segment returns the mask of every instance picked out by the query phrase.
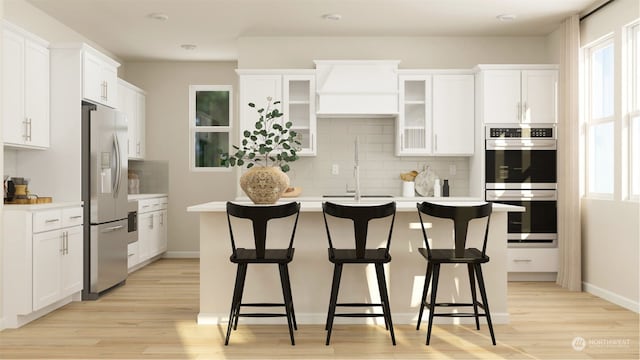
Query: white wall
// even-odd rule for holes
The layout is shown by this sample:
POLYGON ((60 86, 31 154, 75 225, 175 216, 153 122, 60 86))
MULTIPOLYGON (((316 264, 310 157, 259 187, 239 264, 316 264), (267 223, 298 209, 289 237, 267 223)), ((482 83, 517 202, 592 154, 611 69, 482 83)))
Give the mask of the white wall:
POLYGON ((622 58, 621 52, 623 37, 622 31, 624 26, 640 16, 640 3, 636 0, 617 0, 581 22, 581 44, 585 45, 610 33, 614 33, 615 64, 616 70, 614 79, 615 87, 615 145, 616 143, 614 170, 615 179, 613 200, 584 199, 582 205, 583 263, 583 279, 585 290, 640 312, 640 255, 638 242, 640 238, 640 207, 638 203, 625 200, 625 195, 622 156, 622 128, 624 124, 622 120, 623 107, 620 94, 622 86, 621 64, 622 58))
POLYGON ((239 55, 238 68, 314 68, 313 60, 332 59, 382 59, 401 60, 399 68, 464 68, 469 69, 478 64, 487 63, 547 63, 546 37, 539 37, 245 37, 239 39, 239 55))
MULTIPOLYGON (((199 217, 195 214, 185 212, 188 206, 215 200, 230 200, 235 197, 237 181, 235 171, 221 172, 191 172, 189 166, 189 122, 188 113, 189 85, 232 85, 234 90, 234 110, 236 106, 237 90, 236 62, 134 62, 125 64, 124 79, 146 91, 146 159, 169 161, 169 196, 168 251, 178 256, 199 251, 199 217)), ((238 120, 234 111, 234 121, 238 120)))

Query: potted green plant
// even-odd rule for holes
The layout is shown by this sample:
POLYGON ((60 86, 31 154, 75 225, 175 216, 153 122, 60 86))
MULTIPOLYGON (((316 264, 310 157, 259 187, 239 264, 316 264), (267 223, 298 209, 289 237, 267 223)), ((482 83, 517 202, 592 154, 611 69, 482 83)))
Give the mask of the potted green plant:
POLYGON ((236 153, 226 153, 222 155, 222 164, 228 166, 245 166, 248 170, 241 175, 240 184, 243 190, 255 204, 270 204, 276 202, 289 186, 289 180, 286 174, 290 169, 289 163, 298 159, 297 152, 300 148, 301 144, 295 131, 291 130, 292 122, 283 122, 284 114, 277 108, 280 102, 268 97, 266 107, 259 108, 253 103, 249 103, 248 106, 256 109, 258 117, 253 130, 243 129, 241 144, 232 146, 236 153))

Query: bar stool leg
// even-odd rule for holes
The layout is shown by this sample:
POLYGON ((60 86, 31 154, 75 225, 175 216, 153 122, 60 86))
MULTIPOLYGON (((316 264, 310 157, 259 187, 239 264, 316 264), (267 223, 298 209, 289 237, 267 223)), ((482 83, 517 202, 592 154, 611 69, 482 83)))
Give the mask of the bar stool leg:
POLYGON ((475 282, 475 278, 474 273, 473 264, 469 263, 468 265, 467 263, 470 285, 470 289, 472 298, 474 313, 475 315, 476 329, 480 331, 479 316, 478 311, 476 291, 475 282))
POLYGON ((423 288, 423 292, 421 300, 419 314, 417 322, 416 330, 420 330, 421 321, 424 309, 426 305, 426 299, 429 285, 432 274, 432 270, 433 268, 432 264, 428 261, 427 266, 425 280, 423 288))
POLYGON ((241 272, 241 276, 240 280, 241 284, 239 288, 239 293, 237 305, 237 309, 235 319, 233 330, 237 330, 237 327, 239 319, 239 314, 241 309, 242 303, 243 294, 248 264, 239 264, 239 265, 241 272))
POLYGON ((291 342, 292 345, 295 345, 294 334, 291 309, 290 296, 288 292, 288 288, 285 270, 285 264, 278 264, 280 274, 282 290, 283 294, 283 298, 289 330, 291 342))
POLYGON ((287 288, 289 296, 289 300, 291 307, 291 311, 294 330, 298 330, 294 307, 294 303, 292 297, 292 293, 290 281, 290 278, 288 270, 288 264, 284 264, 284 271, 287 288))
POLYGON ((384 298, 383 297, 383 286, 387 286, 383 279, 381 279, 379 275, 378 264, 375 264, 377 282, 380 296, 381 304, 385 326, 385 330, 389 331, 389 328, 387 316, 388 315, 386 311, 384 298))
POLYGON ((490 313, 483 276, 481 268, 481 264, 477 263, 479 264, 474 264, 476 271, 481 295, 483 303, 487 321, 491 336, 494 347, 496 344, 490 313))
POLYGON ((231 307, 228 324, 227 332, 225 340, 225 346, 228 345, 231 331, 234 323, 237 319, 239 311, 239 306, 242 289, 243 279, 243 270, 244 264, 238 264, 235 284, 231 307))
POLYGON ((383 313, 389 328, 391 339, 394 346, 396 345, 395 335, 394 332, 388 295, 384 270, 384 265, 381 263, 375 263, 376 270, 379 283, 380 291, 383 307, 383 313))
POLYGON ((428 330, 427 331, 426 345, 430 345, 430 339, 432 328, 434 315, 436 304, 436 299, 437 291, 439 276, 440 264, 433 264, 433 276, 431 294, 431 300, 429 308, 430 313, 429 314, 428 330))
POLYGON ((327 330, 326 346, 330 344, 330 340, 334 318, 337 301, 339 287, 341 276, 342 268, 343 264, 334 264, 334 272, 332 288, 327 322, 326 328, 327 330))

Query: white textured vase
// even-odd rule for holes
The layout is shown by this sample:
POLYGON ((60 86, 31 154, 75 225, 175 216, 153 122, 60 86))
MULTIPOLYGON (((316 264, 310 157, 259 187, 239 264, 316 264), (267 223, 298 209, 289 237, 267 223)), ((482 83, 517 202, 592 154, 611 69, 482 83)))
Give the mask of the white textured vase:
POLYGON ((289 186, 289 177, 278 167, 254 166, 240 176, 240 186, 250 199, 256 204, 274 204, 281 196, 289 186))

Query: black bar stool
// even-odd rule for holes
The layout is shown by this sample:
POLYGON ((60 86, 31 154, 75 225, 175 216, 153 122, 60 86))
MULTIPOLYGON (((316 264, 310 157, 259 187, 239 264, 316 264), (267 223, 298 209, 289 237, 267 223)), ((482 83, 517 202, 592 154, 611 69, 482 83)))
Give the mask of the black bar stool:
POLYGON ((291 344, 295 345, 293 329, 297 329, 288 269, 288 264, 293 260, 294 250, 293 245, 300 207, 299 203, 293 202, 282 205, 264 206, 246 206, 227 202, 227 214, 232 250, 230 261, 237 264, 237 272, 229 319, 228 328, 224 345, 228 345, 232 327, 236 330, 239 317, 286 317, 289 329, 291 344), (267 263, 278 264, 283 294, 284 303, 241 303, 248 264, 265 264, 267 263), (267 226, 269 219, 284 218, 295 215, 290 241, 286 249, 266 249, 267 226), (236 248, 231 217, 247 219, 252 220, 255 248, 251 249, 245 248, 236 248), (285 314, 271 313, 239 313, 242 306, 251 307, 285 307, 285 314))
POLYGON ((383 205, 365 206, 351 206, 341 205, 325 201, 323 205, 323 215, 329 243, 328 255, 329 261, 334 264, 334 272, 326 326, 327 333, 326 344, 329 346, 333 323, 335 317, 383 317, 385 321, 385 328, 390 331, 392 343, 396 345, 387 290, 383 265, 391 261, 389 250, 395 217, 396 205, 394 201, 383 205), (343 264, 375 264, 378 286, 382 303, 337 303, 338 294, 343 264), (336 249, 333 244, 327 220, 327 215, 339 218, 349 219, 353 221, 355 237, 355 247, 347 249, 336 249), (370 249, 366 248, 368 226, 369 220, 384 218, 392 216, 385 248, 370 249), (342 313, 336 314, 336 306, 351 307, 367 307, 378 306, 382 308, 382 313, 342 313))
POLYGON ((425 306, 429 307, 429 317, 426 344, 429 345, 434 316, 445 317, 475 317, 477 331, 480 327, 479 320, 480 315, 486 317, 493 345, 496 345, 482 271, 481 264, 489 261, 486 251, 490 216, 493 206, 489 203, 476 206, 448 206, 435 204, 427 202, 417 204, 418 211, 426 247, 418 250, 427 261, 427 267, 421 303, 416 330, 419 330, 423 312, 425 306), (436 299, 440 269, 440 264, 467 264, 472 298, 472 303, 436 303, 436 299), (451 249, 430 249, 427 233, 424 225, 422 214, 440 218, 446 218, 454 221, 455 247, 451 249), (488 218, 484 229, 484 236, 482 250, 466 247, 468 225, 472 219, 488 218), (435 313, 435 307, 450 307, 454 306, 473 306, 473 313, 435 313), (475 276, 479 286, 482 302, 477 301, 475 283, 475 276), (427 291, 431 280, 432 282, 431 298, 430 303, 426 303, 427 291), (485 313, 478 313, 478 307, 483 309, 485 313))

